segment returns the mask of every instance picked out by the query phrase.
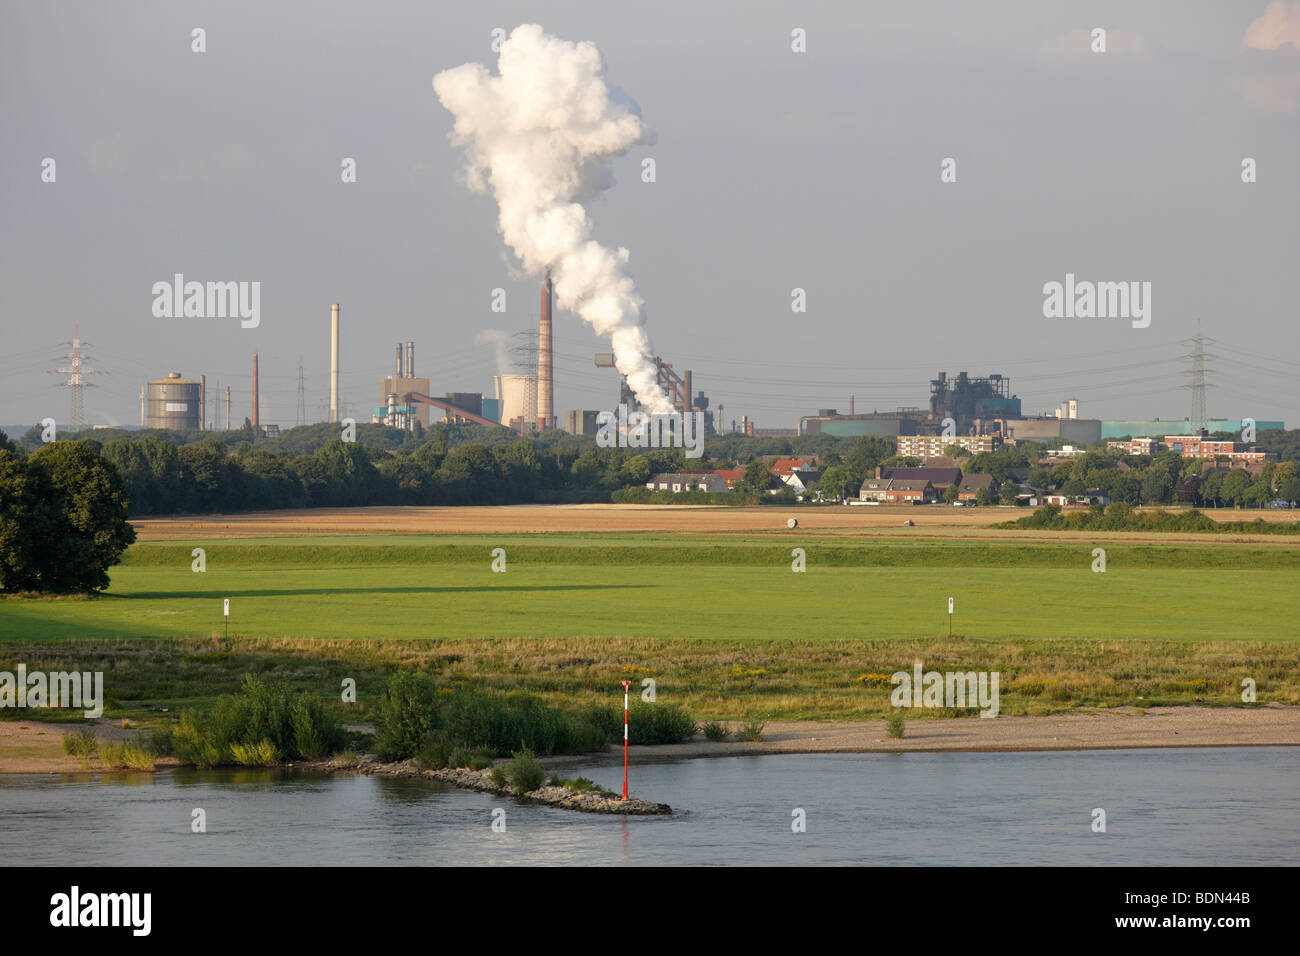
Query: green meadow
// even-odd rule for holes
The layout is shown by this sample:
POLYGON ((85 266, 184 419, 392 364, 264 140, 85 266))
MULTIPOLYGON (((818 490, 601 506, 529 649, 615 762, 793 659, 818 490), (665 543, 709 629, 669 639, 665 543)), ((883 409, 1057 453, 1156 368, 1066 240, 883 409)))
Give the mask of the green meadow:
POLYGON ((948 635, 947 599, 955 598, 952 634, 979 641, 1091 640, 1226 641, 1296 641, 1295 610, 1300 594, 1300 548, 1217 544, 1157 545, 1107 542, 1105 573, 1094 573, 1091 543, 852 540, 785 536, 547 535, 317 537, 136 544, 111 572, 112 588, 95 598, 0 598, 0 640, 29 642, 92 639, 200 638, 223 635, 222 601, 231 599, 230 636, 249 639, 347 640, 535 638, 638 639, 690 641, 909 641, 948 635), (206 572, 191 570, 193 546, 206 549, 206 572), (491 571, 494 548, 505 549, 505 573, 491 571), (806 572, 791 571, 796 547, 806 551, 806 572))

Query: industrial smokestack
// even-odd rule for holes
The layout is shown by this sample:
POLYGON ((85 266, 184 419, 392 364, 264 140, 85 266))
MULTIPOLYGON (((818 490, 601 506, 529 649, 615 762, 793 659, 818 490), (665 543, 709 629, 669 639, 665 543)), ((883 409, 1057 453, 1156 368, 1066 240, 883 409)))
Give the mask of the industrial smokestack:
POLYGON ((851 393, 850 398, 850 417, 853 417, 855 413, 855 395, 851 393))
POLYGON ((539 331, 538 379, 538 431, 554 427, 552 363, 552 313, 553 291, 550 271, 548 268, 541 292, 539 331))
POLYGON ((331 306, 331 355, 330 422, 339 422, 339 358, 340 306, 336 303, 331 306))
POLYGON ((400 342, 396 344, 396 368, 395 377, 400 379, 404 377, 403 352, 402 344, 400 342))
POLYGON ((685 370, 683 377, 683 389, 684 397, 682 410, 683 414, 689 414, 693 409, 693 400, 692 387, 693 383, 691 370, 685 370))
POLYGON ((415 354, 415 349, 413 340, 406 343, 406 378, 414 378, 415 374, 414 358, 415 354))
POLYGON ((205 374, 200 374, 200 407, 199 426, 200 430, 206 430, 206 378, 205 374))
POLYGON ((227 386, 226 393, 226 431, 230 431, 231 415, 231 390, 229 386, 227 386))
POLYGON ((252 412, 251 422, 254 427, 258 427, 260 423, 259 418, 259 383, 258 354, 255 349, 253 360, 252 412))

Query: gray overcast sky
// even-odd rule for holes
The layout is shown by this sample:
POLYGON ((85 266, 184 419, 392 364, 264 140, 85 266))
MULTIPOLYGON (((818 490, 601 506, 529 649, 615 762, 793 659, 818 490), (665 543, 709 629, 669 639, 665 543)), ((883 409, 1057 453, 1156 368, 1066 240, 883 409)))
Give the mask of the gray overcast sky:
MULTIPOLYGON (((9 4, 0 43, 0 89, 5 131, 0 161, 0 424, 67 418, 67 393, 49 373, 77 323, 102 374, 85 396, 88 422, 137 424, 142 383, 175 370, 233 390, 237 421, 248 414, 253 349, 260 351, 263 421, 294 424, 298 357, 304 362, 309 420, 323 419, 328 390, 329 303, 343 303, 344 401, 366 421, 398 340, 416 340, 417 370, 435 391, 491 391, 495 354, 475 333, 536 327, 537 285, 508 260, 491 197, 471 195, 460 180, 463 157, 446 139, 452 122, 430 87, 435 72, 473 60, 495 66, 490 31, 534 21, 561 38, 596 42, 611 82, 636 100, 659 141, 615 161, 618 184, 592 209, 599 241, 628 248, 656 350, 735 416, 750 414, 760 427, 787 427, 821 407, 924 405, 933 372, 1007 373, 1030 414, 1077 395, 1086 418, 1186 417, 1190 409, 1183 341, 1201 320, 1214 352, 1210 416, 1300 421, 1300 336, 1295 295, 1300 228, 1300 3, 1256 0, 795 3, 177 2, 26 2, 9 4), (261 281, 261 327, 244 331, 235 320, 153 318, 151 285, 179 271, 189 279, 261 281), (1042 285, 1070 271, 1082 279, 1152 281, 1152 325, 1138 330, 1122 319, 1044 319, 1042 285), (1089 31, 1108 28, 1108 53, 1089 52, 1089 31), (957 183, 939 183, 940 160, 957 159, 957 183), (342 157, 357 159, 358 183, 340 182, 342 157), (792 288, 807 289, 808 313, 791 314, 792 288), (507 289, 508 313, 490 312, 491 289, 507 289), (1240 182, 1245 156, 1258 160, 1258 183, 1240 182), (42 158, 57 160, 57 183, 40 182, 42 158), (192 28, 206 29, 207 53, 190 52, 192 28), (656 159, 657 183, 640 182, 640 161, 656 159), (793 28, 807 30, 807 53, 790 52, 793 28)), ((592 367, 591 353, 608 349, 574 315, 557 315, 556 411, 613 406, 616 374, 592 367)))

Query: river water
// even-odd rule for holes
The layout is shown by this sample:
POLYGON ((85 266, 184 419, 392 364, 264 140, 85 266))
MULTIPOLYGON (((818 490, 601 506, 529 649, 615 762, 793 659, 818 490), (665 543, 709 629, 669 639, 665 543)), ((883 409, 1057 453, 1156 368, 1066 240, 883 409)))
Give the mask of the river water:
MULTIPOLYGON (((511 864, 664 865, 670 864, 1273 865, 1300 863, 1300 747, 1009 753, 810 755, 710 758, 632 765, 632 794, 673 805, 670 818, 597 816, 533 805, 420 780, 344 775, 330 777, 257 770, 171 771, 154 774, 0 776, 0 858, 8 865, 382 865, 511 864), (1093 832, 1094 807, 1106 810, 1106 833, 1093 832), (194 809, 205 811, 206 833, 191 832, 194 809), (504 809, 505 832, 493 832, 493 810, 504 809), (794 810, 802 809, 807 830, 793 832, 794 810)), ((565 776, 583 774, 616 791, 621 788, 622 766, 576 764, 565 776)))

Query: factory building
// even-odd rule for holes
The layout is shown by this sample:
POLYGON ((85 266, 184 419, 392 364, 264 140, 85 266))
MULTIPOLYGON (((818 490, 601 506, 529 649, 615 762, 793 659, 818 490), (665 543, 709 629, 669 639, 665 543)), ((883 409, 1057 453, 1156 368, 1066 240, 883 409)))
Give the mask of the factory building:
POLYGON ((1057 439, 1079 444, 1087 444, 1099 441, 1102 436, 1101 420, 1051 417, 1001 419, 998 424, 1005 439, 1012 441, 1043 441, 1057 439))
POLYGON ((378 404, 374 410, 373 421, 412 431, 417 420, 424 428, 430 425, 430 406, 423 403, 406 403, 405 396, 410 393, 429 394, 430 379, 415 377, 415 346, 413 341, 407 341, 404 348, 401 342, 396 344, 395 375, 382 379, 378 404))
POLYGON ((817 415, 800 417, 797 433, 801 435, 823 434, 844 437, 917 435, 925 428, 926 416, 922 409, 908 408, 887 412, 875 412, 843 416, 835 409, 820 409, 817 415))
POLYGON ((966 433, 970 431, 976 419, 1021 418, 1021 403, 1017 396, 1010 394, 1009 379, 1000 374, 992 374, 986 377, 972 378, 964 371, 949 379, 946 372, 939 372, 937 378, 930 381, 931 393, 929 411, 931 421, 940 422, 947 418, 953 418, 958 433, 966 433))
MULTIPOLYGON (((704 417, 704 434, 709 437, 718 433, 714 413, 710 407, 710 400, 703 390, 693 391, 693 372, 689 369, 680 374, 674 371, 672 364, 664 362, 659 356, 652 356, 651 360, 655 365, 658 384, 677 412, 684 414, 700 411, 704 417)), ((641 404, 624 376, 620 376, 619 404, 626 405, 629 410, 641 410, 641 404)), ((594 357, 596 368, 616 368, 615 357, 613 353, 597 353, 594 357)), ((721 421, 722 406, 718 405, 717 420, 721 421)), ((745 433, 752 434, 752 429, 745 433)))
POLYGON ((566 415, 565 431, 574 435, 596 435, 599 430, 598 419, 599 412, 594 410, 569 410, 566 415))
POLYGON ((200 428, 202 388, 199 381, 184 379, 179 372, 172 372, 165 378, 148 382, 146 390, 146 412, 145 427, 152 429, 185 430, 200 428))

